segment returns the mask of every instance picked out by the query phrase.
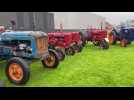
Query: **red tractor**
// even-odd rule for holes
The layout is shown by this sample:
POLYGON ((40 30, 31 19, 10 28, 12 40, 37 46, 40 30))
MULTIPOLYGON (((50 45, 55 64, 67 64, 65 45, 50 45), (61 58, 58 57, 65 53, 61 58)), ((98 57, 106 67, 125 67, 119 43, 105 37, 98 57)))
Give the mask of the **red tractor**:
POLYGON ((56 37, 55 39, 53 35, 50 34, 52 33, 49 33, 48 36, 49 37, 48 40, 48 44, 49 44, 48 48, 56 51, 58 55, 59 60, 62 61, 64 60, 65 56, 64 52, 60 49, 56 47, 55 48, 55 44, 57 44, 58 39, 56 37))
POLYGON ((72 46, 73 46, 72 34, 68 34, 68 32, 50 32, 52 33, 48 33, 49 41, 49 48, 51 48, 60 51, 58 52, 62 52, 62 58, 61 56, 62 61, 65 55, 65 53, 68 55, 74 55, 75 53, 75 52, 72 46))
POLYGON ((88 29, 87 32, 88 36, 87 41, 89 41, 94 42, 92 43, 96 46, 98 46, 102 49, 108 49, 109 47, 109 46, 108 42, 104 39, 107 38, 107 31, 103 29, 88 29))
POLYGON ((83 48, 81 37, 80 32, 68 32, 68 34, 72 34, 72 44, 73 42, 72 47, 74 48, 75 52, 81 52, 83 48))

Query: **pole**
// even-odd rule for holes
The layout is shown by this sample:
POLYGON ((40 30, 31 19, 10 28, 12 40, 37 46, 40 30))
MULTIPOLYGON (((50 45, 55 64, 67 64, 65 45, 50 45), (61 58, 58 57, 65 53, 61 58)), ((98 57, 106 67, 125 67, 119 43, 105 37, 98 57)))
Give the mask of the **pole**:
POLYGON ((60 32, 63 32, 63 26, 64 25, 60 24, 60 32))

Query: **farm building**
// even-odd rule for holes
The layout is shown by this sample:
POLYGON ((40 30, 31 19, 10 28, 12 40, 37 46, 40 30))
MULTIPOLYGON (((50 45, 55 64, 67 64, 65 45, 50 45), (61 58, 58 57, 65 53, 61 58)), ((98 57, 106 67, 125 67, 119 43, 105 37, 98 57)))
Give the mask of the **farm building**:
POLYGON ((0 25, 7 27, 11 27, 11 21, 14 21, 16 26, 15 28, 18 30, 40 30, 46 32, 55 31, 53 30, 58 29, 60 28, 60 24, 62 24, 64 30, 65 29, 70 30, 74 29, 78 30, 81 29, 85 29, 89 27, 98 28, 105 28, 105 22, 106 22, 104 17, 100 16, 90 12, 0 12, 0 25))
POLYGON ((14 21, 16 24, 16 29, 21 30, 41 30, 46 32, 51 31, 55 30, 54 29, 54 15, 53 13, 43 12, 0 12, 0 25, 7 27, 11 27, 11 21, 14 21))
POLYGON ((65 29, 69 30, 72 29, 86 29, 87 27, 100 28, 102 27, 104 30, 105 26, 105 18, 103 17, 90 12, 52 12, 54 13, 55 29, 59 29, 60 28, 60 24, 62 24, 64 30, 65 29))

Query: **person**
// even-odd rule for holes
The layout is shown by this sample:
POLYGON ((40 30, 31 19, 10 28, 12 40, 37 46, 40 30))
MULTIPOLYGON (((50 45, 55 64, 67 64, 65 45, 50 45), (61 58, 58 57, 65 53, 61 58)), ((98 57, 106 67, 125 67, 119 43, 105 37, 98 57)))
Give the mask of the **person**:
POLYGON ((0 33, 5 32, 5 27, 4 26, 0 26, 0 33))
POLYGON ((12 28, 14 30, 16 30, 16 22, 13 20, 9 21, 11 22, 12 28))

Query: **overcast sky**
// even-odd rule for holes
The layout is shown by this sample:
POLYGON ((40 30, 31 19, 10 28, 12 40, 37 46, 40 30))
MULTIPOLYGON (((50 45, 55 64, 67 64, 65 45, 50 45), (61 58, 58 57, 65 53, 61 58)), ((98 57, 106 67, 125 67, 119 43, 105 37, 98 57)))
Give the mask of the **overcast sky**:
POLYGON ((123 21, 125 21, 129 19, 134 19, 134 12, 94 12, 92 13, 98 14, 105 17, 107 21, 108 21, 112 24, 116 24, 116 25, 123 21))

